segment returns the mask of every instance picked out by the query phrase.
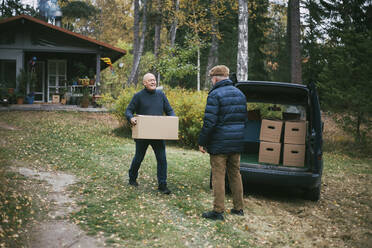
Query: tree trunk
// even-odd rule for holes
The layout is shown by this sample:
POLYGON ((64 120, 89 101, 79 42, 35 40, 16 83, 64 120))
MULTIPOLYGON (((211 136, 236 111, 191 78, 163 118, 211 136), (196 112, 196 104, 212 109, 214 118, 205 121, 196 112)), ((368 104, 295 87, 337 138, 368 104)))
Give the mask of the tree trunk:
POLYGON ((200 45, 198 46, 197 55, 197 91, 200 91, 200 45))
POLYGON ((161 46, 161 32, 162 14, 162 2, 161 0, 157 0, 156 13, 155 33, 154 42, 154 54, 156 59, 158 58, 160 46, 161 46))
POLYGON ((134 0, 134 18, 133 35, 134 33, 133 40, 133 49, 132 47, 133 53, 133 63, 131 73, 128 79, 127 84, 128 86, 133 83, 133 81, 135 77, 136 70, 137 70, 134 65, 135 65, 138 56, 139 40, 140 42, 139 31, 139 24, 140 20, 139 11, 139 0, 134 0))
POLYGON ((144 42, 146 27, 147 2, 147 0, 143 0, 142 23, 142 34, 140 39, 139 36, 139 0, 135 0, 134 5, 134 34, 133 55, 133 63, 131 73, 128 79, 127 85, 129 86, 129 85, 133 83, 137 86, 138 76, 138 70, 143 50, 144 42))
POLYGON ((216 35, 218 31, 217 28, 217 22, 215 17, 213 15, 212 17, 212 29, 213 29, 211 45, 209 50, 208 59, 208 63, 206 69, 205 80, 204 89, 207 89, 211 87, 210 77, 209 76, 209 72, 213 66, 217 65, 218 61, 218 40, 217 35, 216 35))
POLYGON ((155 29, 154 46, 154 52, 155 58, 157 58, 159 54, 159 51, 161 43, 160 35, 161 31, 161 23, 157 23, 156 25, 155 23, 155 29))
POLYGON ((238 81, 246 81, 248 78, 248 0, 239 0, 239 32, 238 43, 237 66, 237 77, 238 81))
POLYGON ((178 22, 177 14, 179 10, 179 0, 174 0, 174 19, 171 26, 170 33, 170 42, 172 47, 174 47, 175 43, 176 35, 177 30, 178 22))
POLYGON ((4 16, 5 6, 5 0, 2 1, 1 15, 2 16, 4 16))
POLYGON ((362 121, 363 113, 361 112, 360 111, 357 115, 356 131, 356 141, 359 142, 360 142, 362 137, 361 136, 360 128, 362 121))
MULTIPOLYGON (((156 9, 155 26, 154 45, 154 51, 155 59, 158 63, 158 59, 161 45, 161 35, 162 15, 162 0, 157 0, 156 3, 156 9)), ((155 75, 157 79, 158 84, 160 87, 160 76, 159 72, 156 72, 155 75)))
POLYGON ((290 46, 291 60, 290 58, 291 64, 291 83, 302 83, 302 72, 301 61, 300 38, 300 15, 299 0, 289 0, 289 11, 290 19, 289 17, 290 33, 290 46))

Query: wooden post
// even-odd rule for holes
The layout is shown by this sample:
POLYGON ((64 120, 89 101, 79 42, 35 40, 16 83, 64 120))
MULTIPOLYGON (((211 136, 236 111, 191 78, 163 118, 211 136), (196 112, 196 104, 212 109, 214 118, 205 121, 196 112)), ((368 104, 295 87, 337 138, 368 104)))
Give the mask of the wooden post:
POLYGON ((95 92, 96 94, 100 94, 100 67, 101 61, 100 63, 101 56, 98 52, 97 54, 96 61, 96 83, 95 81, 96 87, 95 92))

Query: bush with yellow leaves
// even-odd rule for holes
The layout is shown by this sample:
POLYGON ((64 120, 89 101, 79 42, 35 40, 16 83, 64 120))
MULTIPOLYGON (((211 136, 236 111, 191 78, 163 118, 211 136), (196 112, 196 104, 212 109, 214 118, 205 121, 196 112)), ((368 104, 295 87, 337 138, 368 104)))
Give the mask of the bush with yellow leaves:
MULTIPOLYGON (((196 148, 197 144, 198 136, 202 126, 205 106, 207 97, 207 91, 200 91, 188 90, 180 88, 172 88, 164 86, 164 91, 175 113, 179 118, 179 140, 180 144, 196 148)), ((130 126, 125 117, 125 110, 134 94, 142 89, 141 87, 128 87, 123 90, 114 104, 111 105, 113 112, 126 129, 130 130, 130 126)), ((105 101, 110 102, 109 96, 105 101)))

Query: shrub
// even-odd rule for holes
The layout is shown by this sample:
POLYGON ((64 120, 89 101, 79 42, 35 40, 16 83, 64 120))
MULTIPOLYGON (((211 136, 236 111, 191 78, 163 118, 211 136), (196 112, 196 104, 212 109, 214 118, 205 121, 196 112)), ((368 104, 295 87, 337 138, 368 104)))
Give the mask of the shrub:
MULTIPOLYGON (((164 91, 175 113, 179 118, 179 143, 191 147, 197 147, 198 136, 202 126, 205 106, 207 97, 207 92, 201 91, 186 90, 181 88, 170 88, 165 85, 164 91)), ((113 112, 122 124, 125 129, 130 129, 130 126, 125 117, 125 110, 133 96, 137 92, 143 88, 141 87, 128 87, 122 91, 118 98, 113 106, 113 112)))
POLYGON ((187 146, 193 147, 197 147, 197 144, 199 133, 202 127, 205 107, 207 96, 207 91, 201 91, 187 90, 179 88, 172 88, 174 89, 165 90, 168 99, 176 114, 179 118, 179 131, 180 143, 187 146))

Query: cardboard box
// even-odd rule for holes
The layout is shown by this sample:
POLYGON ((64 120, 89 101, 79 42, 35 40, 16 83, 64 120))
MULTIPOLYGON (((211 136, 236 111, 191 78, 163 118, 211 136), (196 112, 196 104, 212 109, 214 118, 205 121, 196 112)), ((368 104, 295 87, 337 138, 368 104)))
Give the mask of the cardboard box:
POLYGON ((136 115, 137 123, 132 129, 132 138, 137 139, 150 139, 173 140, 178 140, 178 135, 179 121, 178 117, 174 116, 162 116, 140 115, 136 115))
POLYGON ((283 122, 281 121, 271 120, 263 119, 261 123, 260 136, 260 140, 264 141, 273 142, 280 142, 281 135, 283 122))
POLYGON ((304 121, 286 121, 285 124, 284 139, 284 143, 287 144, 305 144, 306 130, 306 122, 304 121))
POLYGON ((263 163, 275 164, 279 164, 281 147, 281 143, 268 142, 262 141, 261 143, 260 141, 259 157, 258 162, 263 163))
POLYGON ((283 165, 286 166, 291 166, 302 167, 304 166, 305 154, 305 145, 297 144, 284 144, 283 159, 283 165))
POLYGON ((261 119, 260 109, 257 109, 253 110, 248 110, 247 113, 248 120, 253 120, 260 121, 261 119))
POLYGON ((291 113, 283 112, 282 115, 283 120, 287 121, 288 119, 288 121, 293 120, 300 120, 301 118, 301 114, 299 113, 291 113))
POLYGON ((60 101, 60 95, 52 95, 52 103, 59 103, 60 101))

